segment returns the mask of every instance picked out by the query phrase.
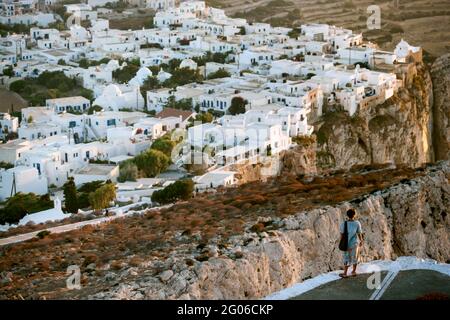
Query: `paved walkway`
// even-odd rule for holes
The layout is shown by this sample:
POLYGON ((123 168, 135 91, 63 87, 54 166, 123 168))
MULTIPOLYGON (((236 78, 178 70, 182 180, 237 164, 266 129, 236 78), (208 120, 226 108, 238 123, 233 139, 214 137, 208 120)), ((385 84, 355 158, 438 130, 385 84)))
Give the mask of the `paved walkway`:
MULTIPOLYGON (((28 233, 22 234, 0 239, 0 246, 12 244, 29 240, 35 237, 40 232, 44 230, 48 230, 52 233, 62 233, 67 232, 78 229, 88 225, 95 225, 103 223, 109 222, 116 219, 126 217, 132 215, 136 213, 140 213, 142 211, 135 211, 131 210, 123 214, 113 216, 97 218, 95 219, 68 224, 49 228, 46 228, 28 233)), ((138 203, 119 208, 112 208, 108 209, 111 213, 119 210, 127 210, 145 203, 146 202, 141 202, 143 203, 138 203)), ((153 208, 143 210, 143 211, 159 209, 171 206, 169 205, 163 207, 153 208)))
POLYGON ((369 289, 366 283, 371 274, 363 274, 353 277, 333 281, 320 286, 290 299, 295 300, 391 300, 414 300, 429 294, 438 294, 441 296, 446 296, 450 298, 450 276, 433 270, 405 270, 400 272, 390 271, 381 271, 381 285, 376 289, 369 289))

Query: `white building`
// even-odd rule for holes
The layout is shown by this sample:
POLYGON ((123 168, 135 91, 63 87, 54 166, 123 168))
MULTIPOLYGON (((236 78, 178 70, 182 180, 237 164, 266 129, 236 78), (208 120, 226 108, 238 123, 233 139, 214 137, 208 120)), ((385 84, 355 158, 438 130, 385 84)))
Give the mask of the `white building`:
POLYGON ((55 110, 55 112, 59 113, 68 111, 83 112, 87 111, 91 106, 89 100, 81 96, 75 96, 71 97, 68 97, 52 99, 46 99, 46 106, 55 110))
POLYGON ((19 127, 18 132, 19 139, 23 139, 31 141, 37 139, 44 139, 48 137, 56 136, 61 134, 61 128, 59 125, 52 123, 39 123, 34 122, 30 123, 24 123, 19 127))
POLYGON ((102 93, 92 104, 100 106, 105 110, 109 110, 116 111, 127 108, 137 110, 143 110, 145 103, 144 99, 141 94, 139 86, 120 86, 115 84, 111 84, 104 88, 102 93))
POLYGON ((23 152, 29 150, 31 147, 31 143, 28 141, 23 140, 19 139, 15 139, 3 144, 0 144, 0 162, 4 162, 8 163, 13 164, 20 158, 23 152))
POLYGON ((96 181, 104 181, 111 180, 112 182, 116 182, 119 175, 119 166, 115 165, 93 164, 89 164, 84 167, 75 171, 73 175, 75 184, 78 186, 80 186, 86 183, 96 181))
POLYGON ((18 166, 7 170, 0 168, 0 201, 3 201, 10 197, 10 196, 20 192, 23 193, 34 193, 38 195, 42 195, 47 194, 48 190, 47 185, 47 180, 43 177, 38 174, 38 170, 32 167, 18 166))
POLYGON ((5 113, 0 113, 0 139, 4 139, 9 133, 13 133, 17 132, 19 124, 18 122, 18 118, 10 115, 11 114, 5 113))
POLYGON ((175 0, 145 0, 146 6, 147 8, 151 8, 155 10, 165 10, 176 7, 175 6, 176 2, 175 0))

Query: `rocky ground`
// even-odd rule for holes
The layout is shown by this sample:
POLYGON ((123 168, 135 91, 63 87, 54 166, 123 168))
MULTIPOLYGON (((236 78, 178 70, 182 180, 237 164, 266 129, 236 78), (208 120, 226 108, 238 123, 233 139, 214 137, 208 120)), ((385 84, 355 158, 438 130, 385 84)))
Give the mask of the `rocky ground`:
POLYGON ((432 66, 431 70, 431 74, 433 81, 434 105, 434 142, 433 140, 436 160, 450 159, 450 121, 449 123, 450 115, 450 54, 447 54, 436 60, 432 66))
MULTIPOLYGON (((383 191, 374 193, 356 201, 299 213, 278 222, 280 227, 274 232, 247 233, 235 239, 233 247, 227 250, 235 254, 234 258, 220 256, 214 257, 205 262, 186 268, 179 268, 177 263, 171 268, 163 271, 155 277, 149 277, 128 283, 121 283, 118 288, 90 296, 95 298, 201 299, 236 299, 259 298, 297 282, 331 270, 338 269, 341 263, 341 254, 337 249, 338 227, 344 216, 345 210, 352 206, 356 207, 360 215, 360 221, 364 227, 366 259, 394 259, 399 256, 412 255, 425 258, 429 257, 442 262, 450 262, 450 249, 448 209, 450 205, 450 169, 447 163, 428 170, 428 175, 411 181, 407 181, 383 191)), ((213 247, 212 251, 219 250, 213 247)))
MULTIPOLYGON (((252 196, 253 201, 274 195, 263 205, 251 205, 245 201, 232 204, 234 210, 225 212, 215 230, 210 228, 217 223, 210 219, 222 210, 210 195, 210 203, 205 206, 205 199, 195 199, 191 202, 177 205, 163 212, 129 218, 96 228, 47 237, 0 249, 0 267, 3 271, 0 281, 0 297, 22 299, 62 298, 121 299, 235 299, 260 298, 300 281, 341 267, 341 255, 337 247, 338 227, 349 207, 358 209, 366 238, 365 245, 366 259, 390 259, 406 255, 432 258, 442 262, 450 261, 449 225, 448 210, 450 206, 450 163, 442 163, 436 166, 410 171, 403 169, 383 169, 368 171, 355 176, 349 172, 322 178, 306 189, 307 183, 295 185, 293 180, 276 180, 271 185, 277 189, 252 196), (82 290, 66 290, 66 267, 74 264, 80 265, 82 290), (381 177, 390 182, 385 188, 378 180, 379 187, 362 187, 372 180, 381 177), (191 220, 195 216, 206 223, 195 228, 191 220), (339 179, 346 182, 351 194, 339 187, 339 179), (269 209, 273 202, 286 207, 269 209), (308 194, 310 203, 299 200, 308 194), (193 226, 189 232, 177 228, 193 226), (184 213, 186 208, 192 208, 192 215, 184 213), (242 227, 228 233, 243 221, 242 227), (237 207, 248 209, 238 213, 237 207), (360 188, 353 185, 360 180, 360 188)), ((235 201, 255 190, 261 191, 266 184, 249 184, 232 191, 228 196, 235 201)), ((227 202, 227 193, 215 196, 227 202)))

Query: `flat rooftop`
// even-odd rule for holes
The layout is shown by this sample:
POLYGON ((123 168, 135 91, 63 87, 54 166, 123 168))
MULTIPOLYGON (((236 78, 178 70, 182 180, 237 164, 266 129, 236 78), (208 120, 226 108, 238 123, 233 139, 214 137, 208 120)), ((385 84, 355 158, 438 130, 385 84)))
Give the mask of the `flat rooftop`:
POLYGON ((117 167, 117 165, 99 164, 88 164, 88 165, 76 171, 75 174, 82 175, 109 175, 111 171, 117 167))
POLYGON ((71 97, 67 97, 51 99, 47 99, 46 102, 49 103, 70 104, 77 103, 81 101, 82 102, 89 102, 89 100, 81 96, 73 96, 71 97))

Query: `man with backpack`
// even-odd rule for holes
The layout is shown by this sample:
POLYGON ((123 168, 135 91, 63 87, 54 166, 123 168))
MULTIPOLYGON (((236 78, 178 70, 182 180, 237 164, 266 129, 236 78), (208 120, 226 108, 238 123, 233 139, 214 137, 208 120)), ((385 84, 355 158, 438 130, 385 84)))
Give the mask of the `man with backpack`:
POLYGON ((358 262, 359 251, 359 247, 362 246, 363 238, 361 226, 360 222, 356 218, 356 213, 354 209, 350 209, 346 212, 348 219, 340 225, 340 229, 341 237, 339 245, 339 249, 343 252, 344 268, 344 272, 338 275, 343 278, 348 277, 347 272, 351 264, 353 268, 352 269, 351 276, 356 276, 356 270, 358 262))

